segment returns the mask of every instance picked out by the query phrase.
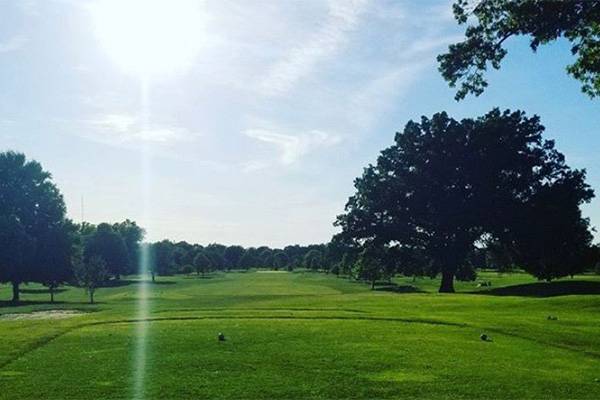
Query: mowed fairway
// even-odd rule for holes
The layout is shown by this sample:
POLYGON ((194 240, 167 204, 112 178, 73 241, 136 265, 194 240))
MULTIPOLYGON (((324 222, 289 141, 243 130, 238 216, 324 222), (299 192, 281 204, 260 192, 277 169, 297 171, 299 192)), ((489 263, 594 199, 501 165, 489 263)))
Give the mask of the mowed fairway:
MULTIPOLYGON (((528 275, 483 273, 481 278, 492 282, 493 294, 478 294, 475 283, 458 283, 459 294, 436 294, 437 280, 398 279, 395 291, 371 291, 368 286, 325 274, 248 272, 211 275, 205 279, 194 277, 160 277, 158 283, 149 285, 149 321, 147 325, 144 398, 446 398, 600 398, 600 286, 598 277, 578 277, 549 284, 537 284, 528 275), (219 331, 226 335, 226 342, 216 341, 219 331), (487 343, 479 338, 483 332, 492 338, 487 343)), ((57 295, 58 304, 36 303, 13 308, 2 303, 0 314, 76 308, 86 314, 51 320, 43 314, 35 314, 39 319, 5 316, 0 321, 0 398, 29 399, 132 398, 136 373, 137 298, 138 282, 134 278, 117 287, 99 289, 97 296, 98 305, 87 305, 83 290, 70 287, 57 295)), ((39 286, 24 287, 23 301, 46 302, 48 297, 39 286)), ((8 300, 10 288, 2 285, 0 297, 8 300)))

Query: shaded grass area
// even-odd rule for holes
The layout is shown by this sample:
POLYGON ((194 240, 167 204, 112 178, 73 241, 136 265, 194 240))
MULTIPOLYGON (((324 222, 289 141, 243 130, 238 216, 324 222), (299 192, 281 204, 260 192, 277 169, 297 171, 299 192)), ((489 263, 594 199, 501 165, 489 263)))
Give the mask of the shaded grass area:
MULTIPOLYGON (((326 275, 299 272, 275 274, 251 273, 212 274, 210 279, 187 277, 158 278, 168 284, 150 284, 145 395, 149 398, 550 398, 598 398, 600 394, 600 323, 600 299, 596 292, 600 279, 591 275, 542 284, 523 274, 483 273, 480 279, 492 282, 492 287, 477 288, 477 282, 456 284, 461 294, 436 294, 438 280, 398 278, 371 291, 369 286, 326 275), (480 341, 481 332, 491 336, 492 342, 480 341), (217 332, 225 333, 226 342, 217 341, 217 332)), ((97 291, 98 305, 88 306, 82 289, 66 287, 56 296, 60 303, 45 303, 49 296, 34 285, 26 286, 25 303, 11 308, 0 305, 0 314, 62 309, 89 311, 85 315, 63 320, 0 320, 0 387, 14 399, 49 398, 131 398, 137 325, 141 322, 136 316, 138 279, 129 276, 126 283, 97 291)), ((1 286, 0 298, 10 299, 10 287, 1 286)))
POLYGON ((540 297, 545 297, 571 295, 596 295, 600 294, 600 281, 588 281, 572 280, 570 281, 539 282, 524 284, 502 287, 486 290, 479 291, 480 294, 485 294, 503 296, 517 296, 540 297))

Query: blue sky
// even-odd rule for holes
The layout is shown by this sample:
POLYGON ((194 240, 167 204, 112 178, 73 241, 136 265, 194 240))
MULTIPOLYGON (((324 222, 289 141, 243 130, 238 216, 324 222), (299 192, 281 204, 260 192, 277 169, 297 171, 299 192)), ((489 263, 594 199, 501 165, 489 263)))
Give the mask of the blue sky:
MULTIPOLYGON (((571 166, 588 169, 588 182, 600 190, 600 100, 591 100, 580 92, 579 83, 565 74, 565 66, 572 60, 566 43, 558 43, 531 53, 525 40, 513 40, 501 71, 489 73, 490 88, 481 96, 458 102, 438 73, 435 56, 461 37, 462 31, 452 20, 450 2, 341 0, 337 1, 172 1, 174 11, 161 9, 167 2, 157 3, 155 14, 122 15, 111 1, 25 0, 0 0, 0 148, 22 151, 51 171, 65 198, 70 217, 80 221, 83 195, 85 219, 94 222, 136 219, 148 227, 150 241, 165 238, 195 242, 277 246, 328 241, 335 229, 331 224, 353 191, 353 181, 409 120, 444 110, 457 118, 480 115, 495 107, 521 109, 539 116, 571 166), (148 27, 153 38, 169 38, 176 32, 177 43, 166 41, 155 51, 137 54, 130 47, 148 27), (137 71, 141 60, 151 65, 150 71, 137 71), (107 22, 114 13, 116 24, 107 22)), ((598 200, 584 208, 594 225, 600 225, 598 200)))

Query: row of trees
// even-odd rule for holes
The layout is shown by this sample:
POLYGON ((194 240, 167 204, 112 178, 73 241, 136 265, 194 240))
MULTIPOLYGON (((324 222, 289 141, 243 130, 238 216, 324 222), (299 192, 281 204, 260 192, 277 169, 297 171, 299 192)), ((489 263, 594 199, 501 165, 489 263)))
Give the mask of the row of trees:
POLYGON ((324 244, 318 244, 305 246, 295 245, 287 246, 281 249, 276 249, 266 246, 245 248, 237 245, 229 246, 215 243, 204 246, 183 241, 174 243, 168 240, 164 240, 149 245, 150 257, 150 269, 153 275, 169 275, 177 273, 191 273, 204 274, 210 271, 246 270, 252 268, 271 268, 277 270, 292 270, 296 268, 308 268, 312 270, 328 270, 332 264, 328 246, 324 244))

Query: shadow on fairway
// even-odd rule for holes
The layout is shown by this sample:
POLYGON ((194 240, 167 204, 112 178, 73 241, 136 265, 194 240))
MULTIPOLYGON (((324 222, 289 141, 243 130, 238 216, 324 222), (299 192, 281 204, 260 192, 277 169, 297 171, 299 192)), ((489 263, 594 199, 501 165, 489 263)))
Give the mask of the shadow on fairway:
POLYGON ((141 281, 136 280, 122 279, 118 279, 120 280, 112 279, 114 280, 109 280, 103 283, 101 287, 118 287, 127 286, 133 284, 139 283, 141 281))
POLYGON ((397 293, 422 293, 423 291, 416 287, 411 285, 399 285, 395 283, 386 283, 375 287, 374 291, 383 291, 397 293))
MULTIPOLYGON (((50 290, 46 288, 41 288, 39 289, 19 289, 19 292, 25 294, 50 294, 50 290)), ((69 289, 62 288, 60 289, 55 289, 54 292, 56 294, 64 292, 68 290, 69 289)))
POLYGON ((193 276, 185 276, 184 279, 214 279, 214 277, 212 276, 201 276, 195 275, 193 276))
POLYGON ((600 294, 600 282, 590 281, 558 281, 556 282, 538 282, 497 288, 473 292, 472 293, 487 295, 504 296, 546 297, 569 295, 587 295, 600 294))
POLYGON ((21 300, 17 302, 13 302, 9 300, 0 300, 0 308, 9 307, 17 307, 35 305, 60 305, 67 304, 63 301, 57 301, 53 302, 47 301, 22 300, 21 300))
POLYGON ((119 280, 110 280, 106 282, 101 286, 102 288, 117 287, 121 287, 130 285, 134 285, 138 284, 143 283, 154 285, 165 285, 176 284, 176 281, 168 281, 156 280, 154 283, 150 280, 136 280, 123 279, 119 280))
POLYGON ((53 303, 49 300, 45 301, 39 300, 21 300, 17 302, 13 302, 9 300, 0 300, 0 308, 16 307, 33 306, 39 305, 50 306, 60 306, 65 305, 81 307, 95 306, 104 304, 106 303, 96 301, 93 305, 88 302, 81 302, 61 301, 55 300, 53 303))

